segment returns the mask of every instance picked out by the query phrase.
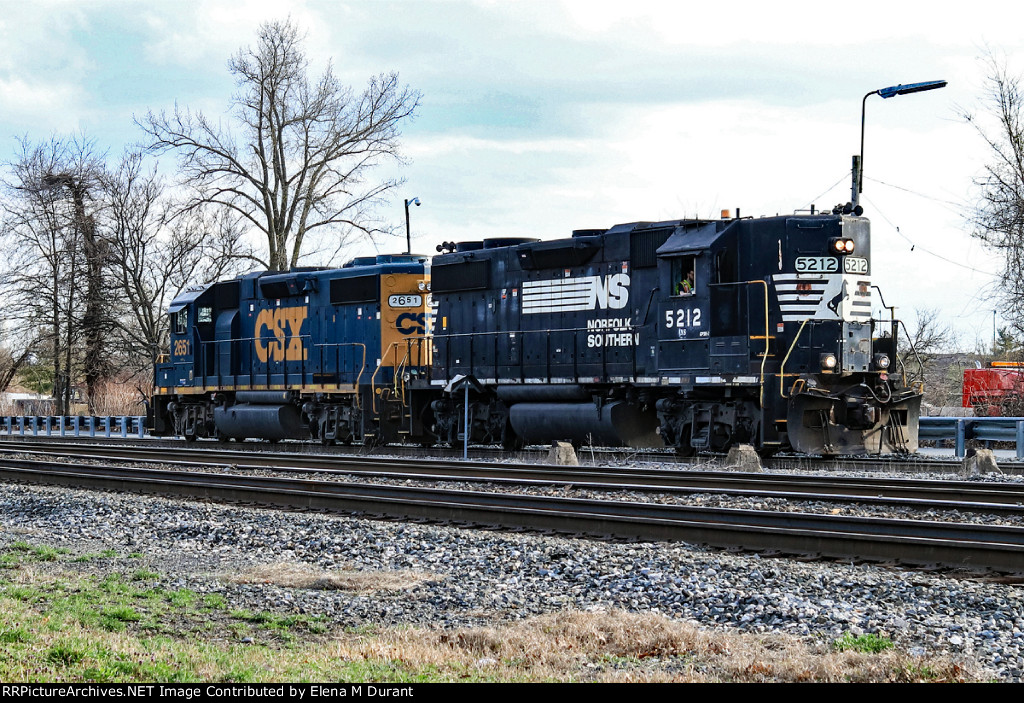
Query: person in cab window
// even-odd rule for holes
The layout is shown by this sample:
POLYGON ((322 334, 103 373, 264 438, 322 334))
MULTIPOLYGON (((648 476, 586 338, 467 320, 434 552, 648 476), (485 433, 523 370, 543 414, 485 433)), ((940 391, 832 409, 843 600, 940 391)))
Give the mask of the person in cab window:
POLYGON ((678 295, 692 295, 694 291, 695 274, 692 268, 688 273, 686 277, 677 284, 675 294, 678 295))

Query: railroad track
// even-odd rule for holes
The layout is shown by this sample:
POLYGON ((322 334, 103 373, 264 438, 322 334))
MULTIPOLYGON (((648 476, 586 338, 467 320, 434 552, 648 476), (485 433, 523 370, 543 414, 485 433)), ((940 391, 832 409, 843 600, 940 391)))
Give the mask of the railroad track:
POLYGON ((830 501, 902 506, 910 509, 941 510, 1012 515, 1024 515, 1024 484, 781 474, 765 474, 704 470, 682 471, 589 466, 569 468, 544 465, 473 461, 386 459, 368 457, 283 454, 267 452, 258 453, 216 449, 187 448, 172 453, 166 448, 54 444, 16 450, 30 456, 92 457, 99 460, 152 462, 180 467, 215 466, 238 471, 268 470, 283 473, 318 473, 332 475, 356 475, 396 480, 487 482, 502 485, 567 486, 584 489, 614 491, 625 490, 685 494, 719 494, 781 498, 789 500, 830 501))
MULTIPOLYGON (((158 469, 90 463, 65 455, 58 459, 8 457, 0 461, 1 479, 99 489, 152 493, 273 506, 516 529, 534 529, 607 538, 680 541, 774 553, 849 559, 897 562, 917 566, 937 566, 1024 574, 1024 528, 1005 526, 661 504, 428 487, 202 471, 158 469)), ((985 483, 973 501, 975 510, 1019 509, 1020 493, 985 483)), ((551 476, 552 470, 503 466, 498 471, 532 470, 546 478, 494 477, 486 480, 518 482, 539 480, 582 487, 590 484, 576 472, 551 476)), ((409 474, 404 465, 364 469, 377 475, 429 477, 433 480, 455 480, 451 466, 433 467, 434 473, 409 474)), ((167 461, 167 450, 132 448, 118 460, 167 461)), ((763 475, 710 476, 713 472, 700 472, 699 480, 727 482, 766 479, 763 475)), ((790 476, 766 477, 781 496, 802 498, 805 493, 778 490, 790 476)), ((869 496, 853 496, 851 481, 844 481, 846 493, 832 495, 829 499, 864 500, 869 496)), ((192 452, 188 462, 213 464, 210 450, 192 452)), ((658 477, 679 473, 678 480, 693 478, 693 472, 658 472, 658 477)), ((263 470, 281 456, 260 456, 267 462, 252 465, 263 470)), ((331 471, 361 473, 355 466, 337 466, 331 471)), ((89 455, 92 462, 112 459, 98 451, 89 455)), ((861 484, 860 491, 880 491, 886 486, 861 484)), ((644 485, 644 490, 665 491, 665 484, 644 485)), ((474 462, 468 470, 491 469, 474 462)), ((239 453, 216 451, 217 455, 231 454, 237 462, 239 453)), ((292 466, 292 470, 311 471, 309 466, 292 466)), ((951 487, 962 495, 969 486, 951 487)), ((632 478, 650 479, 628 470, 632 478)), ((972 500, 957 501, 961 509, 972 500)), ((609 476, 599 482, 610 485, 609 476)), ((237 470, 240 464, 225 464, 237 470)), ((93 448, 109 452, 110 447, 93 448)))
MULTIPOLYGON (((259 454, 263 453, 337 456, 405 456, 418 459, 426 457, 445 460, 463 456, 461 447, 424 447, 408 445, 393 445, 370 447, 358 445, 325 447, 317 443, 289 441, 272 444, 264 442, 239 442, 225 443, 206 440, 187 445, 183 441, 171 439, 105 438, 60 438, 26 435, 0 436, 0 447, 27 445, 53 446, 86 443, 101 443, 105 446, 157 446, 177 451, 186 446, 201 449, 211 448, 259 454)), ((872 457, 816 457, 796 455, 778 455, 765 460, 766 467, 781 470, 825 470, 837 472, 876 470, 911 473, 932 472, 958 472, 962 466, 962 460, 921 455, 872 457)), ((654 462, 669 464, 691 465, 695 462, 718 465, 725 459, 720 455, 704 455, 694 458, 681 457, 671 450, 584 447, 577 452, 581 462, 593 464, 617 461, 654 462)), ((548 454, 548 448, 528 448, 511 453, 495 447, 477 446, 469 449, 468 458, 487 460, 512 459, 525 462, 544 461, 548 454)), ((1007 474, 1024 474, 1024 463, 1004 462, 1000 468, 1007 474)))

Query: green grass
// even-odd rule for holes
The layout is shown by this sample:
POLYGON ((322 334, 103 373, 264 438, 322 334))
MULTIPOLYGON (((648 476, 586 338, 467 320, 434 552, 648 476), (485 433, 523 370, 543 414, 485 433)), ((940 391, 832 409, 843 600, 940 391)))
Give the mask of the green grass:
POLYGON ((68 553, 68 549, 49 547, 51 546, 32 545, 23 541, 16 541, 10 545, 0 557, 0 568, 15 568, 26 563, 55 561, 61 556, 68 553))
POLYGON ((116 551, 112 549, 108 549, 95 553, 87 553, 74 558, 73 561, 79 563, 86 563, 94 561, 94 560, 115 558, 117 555, 116 551))
POLYGON ((837 651, 852 651, 869 654, 880 653, 894 647, 894 643, 890 639, 873 634, 855 635, 847 633, 833 642, 833 648, 837 651))
MULTIPOLYGON (((201 594, 189 589, 172 590, 150 586, 161 574, 137 568, 126 575, 115 573, 100 575, 67 571, 58 575, 29 572, 16 582, 14 578, 0 579, 0 643, 4 653, 0 660, 0 681, 200 681, 251 682, 268 680, 268 664, 250 662, 252 651, 271 652, 267 646, 287 646, 294 651, 297 640, 307 644, 311 635, 325 635, 330 629, 322 619, 306 615, 228 610, 226 598, 218 593, 201 594), (129 657, 119 650, 125 636, 135 651, 129 657), (253 637, 252 644, 241 645, 242 637, 253 637)), ((13 572, 34 562, 63 560, 69 566, 117 556, 113 549, 70 558, 66 550, 17 542, 0 551, 0 563, 13 572)), ((293 677, 302 678, 301 667, 295 667, 293 677)))
POLYGON ((216 610, 223 609, 227 607, 226 599, 220 594, 213 593, 204 595, 202 600, 206 610, 216 610))

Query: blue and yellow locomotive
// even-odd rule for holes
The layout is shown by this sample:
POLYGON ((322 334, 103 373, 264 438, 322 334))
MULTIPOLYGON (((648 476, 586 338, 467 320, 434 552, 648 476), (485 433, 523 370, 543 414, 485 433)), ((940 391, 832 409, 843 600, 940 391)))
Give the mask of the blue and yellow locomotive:
POLYGON ((229 439, 317 439, 327 442, 397 442, 411 433, 422 437, 418 418, 408 417, 407 382, 430 369, 430 349, 425 337, 429 322, 429 264, 424 257, 396 255, 358 258, 341 269, 297 269, 284 273, 256 273, 192 289, 177 297, 170 306, 170 356, 157 361, 150 424, 152 434, 229 439))

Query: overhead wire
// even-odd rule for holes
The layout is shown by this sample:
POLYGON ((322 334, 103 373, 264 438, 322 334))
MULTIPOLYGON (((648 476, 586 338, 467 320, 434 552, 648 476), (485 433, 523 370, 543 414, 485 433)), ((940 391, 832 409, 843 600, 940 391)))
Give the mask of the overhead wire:
POLYGON ((995 277, 996 275, 991 272, 975 268, 944 256, 916 243, 902 232, 898 226, 894 224, 876 204, 866 198, 863 199, 870 203, 872 208, 889 226, 893 228, 898 235, 911 245, 911 251, 920 250, 932 256, 958 267, 988 276, 995 277))
POLYGON ((850 171, 845 172, 839 179, 823 192, 809 201, 800 209, 804 210, 830 192, 843 181, 850 177, 850 171))
MULTIPOLYGON (((998 278, 998 274, 975 268, 941 255, 917 244, 900 230, 899 226, 895 225, 875 203, 865 198, 866 201, 870 203, 872 210, 878 214, 899 236, 911 245, 911 251, 920 250, 932 256, 958 267, 993 278, 998 278)), ((965 302, 960 314, 951 317, 959 319, 971 316, 967 309, 972 307, 975 312, 979 310, 982 303, 982 296, 985 295, 979 286, 965 302)))
POLYGON ((957 214, 961 214, 965 206, 963 203, 958 203, 950 200, 946 200, 925 194, 906 187, 901 186, 876 179, 869 176, 864 176, 864 178, 878 184, 915 195, 919 197, 951 207, 957 214))

